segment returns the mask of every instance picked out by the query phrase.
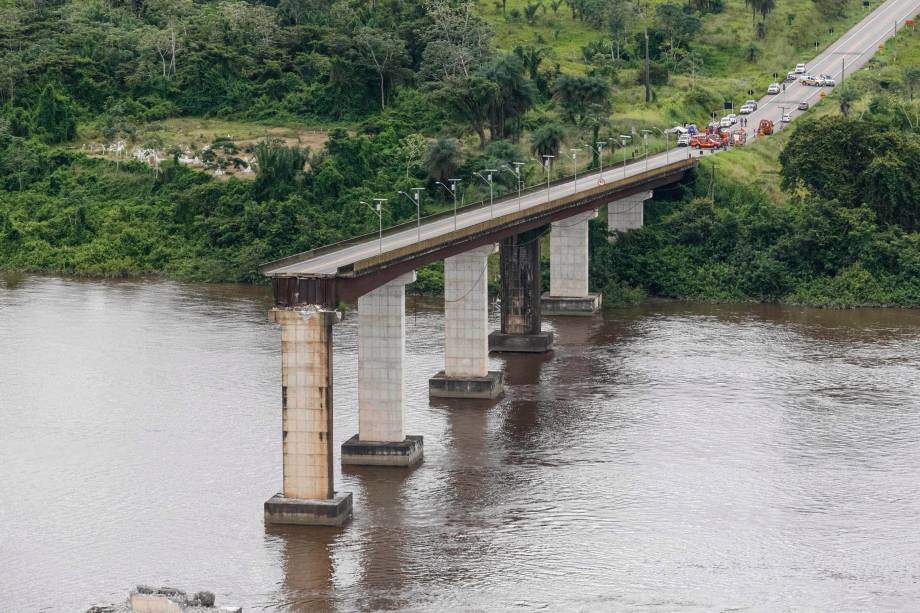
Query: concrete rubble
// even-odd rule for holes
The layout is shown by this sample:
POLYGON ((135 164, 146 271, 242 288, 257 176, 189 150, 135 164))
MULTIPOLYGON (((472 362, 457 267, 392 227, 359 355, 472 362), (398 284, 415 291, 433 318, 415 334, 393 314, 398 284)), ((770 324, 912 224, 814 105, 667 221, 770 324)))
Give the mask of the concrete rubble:
POLYGON ((229 606, 215 607, 216 598, 212 592, 200 591, 190 595, 185 591, 169 587, 161 587, 157 588, 144 585, 138 585, 135 590, 131 591, 126 602, 120 605, 96 605, 88 609, 87 613, 242 613, 242 608, 229 606))

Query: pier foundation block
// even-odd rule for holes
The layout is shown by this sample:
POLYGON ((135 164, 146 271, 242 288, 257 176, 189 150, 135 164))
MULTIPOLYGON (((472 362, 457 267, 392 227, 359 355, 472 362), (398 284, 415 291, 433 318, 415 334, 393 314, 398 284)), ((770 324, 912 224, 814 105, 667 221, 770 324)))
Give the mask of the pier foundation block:
POLYGON ((397 442, 384 442, 362 441, 356 434, 341 445, 341 464, 346 465, 360 465, 410 467, 420 462, 423 457, 423 436, 407 435, 404 440, 397 442))

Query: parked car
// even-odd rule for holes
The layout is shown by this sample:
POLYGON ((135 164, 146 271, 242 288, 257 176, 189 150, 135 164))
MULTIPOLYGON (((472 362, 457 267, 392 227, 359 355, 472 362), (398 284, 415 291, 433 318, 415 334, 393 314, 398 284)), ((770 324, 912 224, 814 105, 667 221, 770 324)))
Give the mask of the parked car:
POLYGON ((719 127, 728 128, 732 126, 733 125, 730 116, 726 115, 728 116, 725 116, 720 120, 719 127))
POLYGON ((755 109, 749 105, 747 104, 741 106, 739 110, 739 114, 744 115, 746 115, 752 113, 755 109))
POLYGON ((822 75, 822 76, 824 80, 824 86, 830 87, 834 87, 836 85, 836 81, 829 75, 822 75))
POLYGON ((779 94, 781 89, 779 84, 777 83, 773 83, 771 84, 770 84, 767 90, 767 95, 772 95, 779 94))
POLYGON ((687 127, 687 133, 691 135, 691 136, 697 134, 699 131, 696 125, 697 124, 689 124, 685 127, 687 127))
POLYGON ((722 145, 720 137, 717 135, 698 135, 691 141, 691 145, 699 149, 719 149, 722 145))
POLYGON ((787 123, 791 122, 791 114, 788 112, 784 112, 781 120, 783 123, 787 123))
POLYGON ((677 145, 681 147, 690 146, 691 136, 689 133, 683 133, 678 136, 677 145))
POLYGON ((806 71, 806 64, 802 63, 800 63, 796 65, 794 72, 796 74, 804 74, 806 71))
POLYGON ((755 99, 750 99, 745 102, 745 104, 751 107, 755 110, 758 108, 758 103, 755 99))
POLYGON ((805 111, 809 109, 809 103, 805 101, 803 101, 798 104, 797 108, 801 111, 805 111))
POLYGON ((793 70, 792 72, 788 72, 785 78, 786 83, 787 82, 793 82, 795 81, 797 77, 796 73, 793 70))
POLYGON ((816 86, 820 83, 817 78, 811 75, 807 75, 801 78, 801 82, 803 85, 810 86, 816 86))

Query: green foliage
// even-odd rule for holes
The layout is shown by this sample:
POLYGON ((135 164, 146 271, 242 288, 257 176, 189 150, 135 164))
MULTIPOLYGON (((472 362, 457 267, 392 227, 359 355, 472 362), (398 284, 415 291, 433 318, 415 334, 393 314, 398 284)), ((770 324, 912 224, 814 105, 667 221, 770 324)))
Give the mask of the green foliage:
POLYGON ((53 85, 49 84, 42 90, 37 103, 34 119, 34 127, 47 143, 59 143, 72 140, 76 137, 76 130, 77 126, 74 107, 72 101, 65 95, 59 93, 53 85))
POLYGON ((254 185, 256 197, 262 199, 272 197, 278 198, 283 197, 302 183, 304 175, 304 168, 308 160, 308 151, 297 147, 288 147, 282 141, 274 140, 268 140, 258 144, 255 149, 255 153, 258 166, 258 174, 254 185))
POLYGON ((879 223, 896 225, 907 231, 920 230, 920 144, 916 133, 882 129, 869 119, 849 119, 837 116, 827 116, 817 119, 808 119, 795 131, 781 155, 783 186, 788 189, 800 184, 806 186, 812 193, 835 200, 848 207, 868 206, 875 214, 879 223))
MULTIPOLYGON (((564 136, 564 131, 562 127, 555 123, 545 123, 531 133, 531 146, 533 153, 540 157, 548 155, 554 158, 558 157, 561 146, 564 136)), ((554 159, 549 162, 553 164, 554 159)))

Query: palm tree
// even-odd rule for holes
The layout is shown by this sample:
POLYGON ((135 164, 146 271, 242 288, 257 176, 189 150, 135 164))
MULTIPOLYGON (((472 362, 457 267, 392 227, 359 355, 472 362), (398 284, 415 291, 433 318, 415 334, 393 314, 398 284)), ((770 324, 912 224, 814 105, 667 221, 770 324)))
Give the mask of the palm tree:
POLYGON ((531 135, 531 150, 538 156, 550 155, 554 156, 550 161, 551 167, 554 159, 558 156, 564 135, 563 127, 556 123, 547 123, 533 131, 531 135))
POLYGON ((460 164, 462 153, 461 147, 457 139, 452 139, 440 138, 431 144, 428 149, 425 160, 425 166, 429 176, 432 180, 444 182, 453 176, 460 164))
POLYGON ((855 101, 857 97, 853 89, 849 87, 845 87, 840 89, 840 97, 839 106, 841 114, 845 117, 848 117, 851 107, 851 103, 855 101))

